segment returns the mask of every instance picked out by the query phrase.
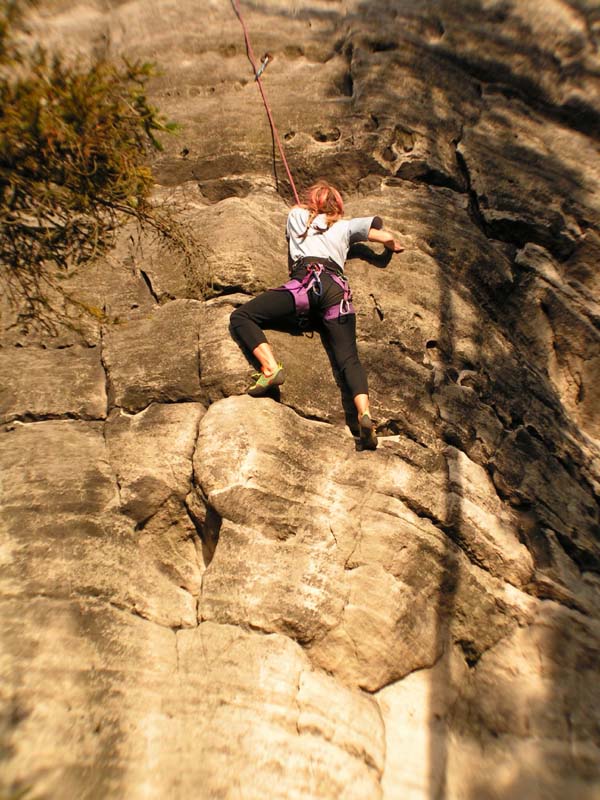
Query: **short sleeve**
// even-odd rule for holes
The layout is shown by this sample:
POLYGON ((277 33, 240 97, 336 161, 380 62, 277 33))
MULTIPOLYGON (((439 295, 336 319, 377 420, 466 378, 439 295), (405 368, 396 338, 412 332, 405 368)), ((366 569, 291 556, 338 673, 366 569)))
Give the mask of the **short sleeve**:
POLYGON ((367 240, 369 232, 371 228, 381 229, 383 225, 381 218, 377 216, 369 216, 371 217, 354 218, 349 221, 349 238, 350 244, 367 240))
POLYGON ((286 228, 286 236, 288 239, 292 239, 304 233, 306 229, 306 223, 308 215, 305 210, 299 207, 293 207, 288 214, 286 228))

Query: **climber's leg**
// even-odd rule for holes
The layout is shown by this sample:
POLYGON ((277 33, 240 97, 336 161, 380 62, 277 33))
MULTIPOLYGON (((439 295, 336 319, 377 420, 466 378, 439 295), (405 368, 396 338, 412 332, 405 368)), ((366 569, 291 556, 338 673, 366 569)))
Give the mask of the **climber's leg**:
POLYGON ((352 396, 359 413, 364 413, 368 408, 368 385, 366 373, 359 359, 356 342, 356 318, 354 314, 349 314, 330 320, 323 320, 323 325, 326 337, 331 349, 336 365, 352 396))
POLYGON ((294 301, 292 295, 286 291, 268 290, 234 311, 230 317, 231 327, 235 335, 252 354, 260 364, 261 372, 257 374, 255 383, 249 388, 248 393, 256 397, 264 395, 273 387, 283 384, 285 376, 282 364, 278 363, 262 329, 263 325, 294 313, 294 301))
POLYGON ((375 427, 370 416, 367 376, 358 354, 356 339, 356 318, 354 314, 347 314, 330 320, 323 320, 324 330, 337 367, 353 398, 358 417, 361 442, 364 448, 373 449, 377 446, 377 439, 375 433, 375 427))
POLYGON ((294 301, 292 296, 288 291, 268 290, 236 309, 232 314, 230 319, 232 328, 236 336, 255 357, 260 364, 262 373, 267 377, 271 376, 277 370, 278 364, 262 328, 266 323, 294 314, 294 301))
POLYGON ((261 372, 268 377, 274 373, 278 367, 278 363, 275 358, 271 345, 266 341, 257 346, 252 352, 253 356, 257 359, 261 367, 261 372))

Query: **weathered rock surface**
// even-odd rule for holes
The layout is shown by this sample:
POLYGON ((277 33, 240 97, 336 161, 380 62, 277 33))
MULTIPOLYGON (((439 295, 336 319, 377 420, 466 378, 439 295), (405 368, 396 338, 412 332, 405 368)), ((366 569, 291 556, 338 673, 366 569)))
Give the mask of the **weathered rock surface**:
POLYGON ((201 309, 196 301, 175 301, 155 309, 149 314, 125 322, 110 329, 103 340, 103 352, 110 383, 109 388, 111 404, 133 412, 141 410, 153 402, 193 401, 200 398, 200 359, 198 347, 198 331, 201 309))
POLYGON ((106 377, 102 366, 99 348, 84 348, 75 346, 62 349, 15 348, 7 347, 0 349, 0 419, 5 422, 20 419, 47 417, 68 417, 84 419, 101 419, 106 417, 107 411, 106 377))
MULTIPOLYGON (((348 682, 373 691, 415 669, 434 664, 445 646, 438 632, 449 602, 453 607, 446 624, 456 627, 455 635, 478 654, 530 614, 532 600, 471 565, 461 550, 429 520, 443 520, 445 509, 436 507, 436 499, 445 495, 442 487, 431 486, 435 472, 421 473, 401 458, 392 443, 377 453, 356 454, 352 437, 341 438, 335 428, 323 426, 319 433, 321 452, 317 464, 306 464, 301 458, 314 434, 314 425, 267 399, 260 401, 260 414, 251 414, 251 398, 233 398, 212 406, 202 422, 194 459, 197 490, 220 521, 220 543, 204 577, 200 609, 201 618, 288 633, 307 645, 312 661, 348 682), (480 614, 486 621, 485 632, 479 629, 480 614), (498 603, 504 608, 501 616, 493 610, 498 603), (219 430, 217 448, 214 431, 219 430)), ((522 546, 517 542, 502 546, 502 536, 497 536, 496 558, 504 563, 509 576, 512 551, 522 546)), ((448 524, 457 540, 475 524, 467 517, 448 524)), ((524 551, 522 570, 532 569, 524 551)), ((444 458, 437 459, 440 472, 444 472, 444 458)))
POLYGON ((187 258, 166 249, 148 232, 125 228, 111 251, 85 270, 64 276, 58 319, 25 329, 16 309, 1 297, 0 370, 1 571, 0 732, 3 760, 0 795, 47 798, 329 798, 438 800, 596 800, 600 795, 600 283, 597 266, 600 255, 600 15, 588 0, 391 3, 386 0, 276 0, 242 5, 256 53, 274 54, 263 79, 298 185, 324 175, 343 189, 348 215, 380 214, 406 248, 392 259, 375 246, 356 245, 347 264, 357 309, 358 341, 381 439, 376 453, 357 450, 352 408, 318 333, 302 336, 293 323, 268 333, 288 377, 277 396, 256 401, 244 395, 252 365, 229 332, 229 314, 256 292, 282 283, 286 274, 285 222, 289 193, 231 3, 116 2, 37 3, 27 18, 31 38, 80 55, 104 51, 158 61, 162 70, 150 86, 150 99, 183 126, 154 164, 157 196, 194 232, 197 247, 187 258))
MULTIPOLYGON (((119 514, 118 486, 109 460, 101 424, 72 421, 49 421, 19 425, 0 437, 0 460, 3 478, 2 542, 4 591, 26 602, 28 598, 42 596, 61 598, 99 597, 114 605, 166 625, 194 625, 196 620, 195 598, 169 575, 146 546, 144 533, 135 531, 132 523, 119 514)), ((187 571, 194 563, 187 553, 187 571)))
POLYGON ((191 481, 191 460, 196 441, 199 422, 204 410, 202 405, 194 403, 179 403, 168 405, 153 404, 140 413, 133 416, 115 409, 104 427, 111 464, 115 472, 120 494, 121 509, 139 523, 150 518, 171 497, 185 498, 191 481))

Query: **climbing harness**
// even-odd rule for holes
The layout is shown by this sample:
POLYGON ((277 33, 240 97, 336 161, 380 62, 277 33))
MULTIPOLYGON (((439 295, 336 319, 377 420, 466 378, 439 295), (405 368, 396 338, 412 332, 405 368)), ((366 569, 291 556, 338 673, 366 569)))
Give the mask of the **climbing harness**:
POLYGON ((305 276, 301 279, 292 279, 276 289, 278 291, 288 290, 292 295, 294 300, 296 314, 301 319, 308 317, 310 306, 309 292, 313 292, 316 297, 320 297, 323 291, 321 276, 325 271, 331 278, 343 291, 343 296, 340 302, 326 308, 322 316, 325 321, 333 320, 355 312, 352 302, 352 294, 348 281, 338 265, 329 259, 319 259, 306 258, 297 260, 292 268, 292 272, 299 266, 306 267, 307 271, 305 276))
POLYGON ((258 69, 250 40, 249 33, 242 14, 238 0, 232 0, 235 12, 241 24, 243 29, 247 52, 248 57, 251 63, 258 86, 260 91, 271 128, 273 136, 277 144, 294 196, 297 205, 301 203, 288 164, 285 154, 272 114, 265 92, 262 82, 261 76, 268 63, 272 58, 271 54, 266 54, 260 67, 258 69))

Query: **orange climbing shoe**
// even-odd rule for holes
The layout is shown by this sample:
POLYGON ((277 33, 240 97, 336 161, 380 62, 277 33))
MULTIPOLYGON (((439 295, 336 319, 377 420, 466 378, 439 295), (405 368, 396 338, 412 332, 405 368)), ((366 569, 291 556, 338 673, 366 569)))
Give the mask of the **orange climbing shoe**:
POLYGON ((376 450, 378 442, 376 434, 376 426, 369 413, 370 412, 364 412, 359 419, 359 424, 360 434, 359 439, 362 450, 376 450))
POLYGON ((253 374, 253 376, 256 380, 253 386, 248 389, 248 394, 254 397, 259 397, 264 395, 273 387, 282 385, 285 380, 284 370, 282 364, 278 364, 277 368, 273 374, 269 377, 266 377, 262 372, 253 374))

